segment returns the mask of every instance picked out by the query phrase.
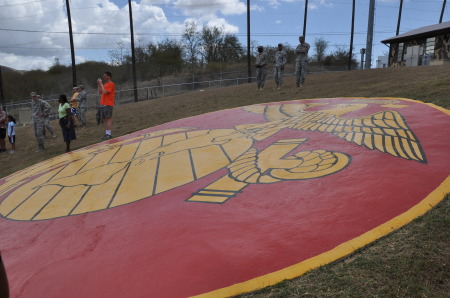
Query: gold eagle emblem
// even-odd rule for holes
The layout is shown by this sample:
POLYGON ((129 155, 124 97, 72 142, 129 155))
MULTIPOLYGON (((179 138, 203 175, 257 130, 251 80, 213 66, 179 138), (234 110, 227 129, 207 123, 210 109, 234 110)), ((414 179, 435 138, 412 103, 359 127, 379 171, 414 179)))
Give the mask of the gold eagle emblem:
MULTIPOLYGON (((260 150, 255 148, 255 143, 268 138, 285 129, 329 134, 353 144, 408 160, 426 163, 426 159, 419 141, 398 111, 383 111, 360 117, 352 117, 352 113, 361 110, 373 102, 360 100, 337 105, 322 103, 295 103, 258 105, 243 108, 249 112, 263 114, 267 122, 238 125, 232 128, 200 130, 193 128, 176 128, 139 135, 112 143, 105 143, 60 156, 12 175, 0 187, 0 196, 5 197, 0 204, 0 214, 5 218, 17 220, 40 220, 80 214, 117 207, 151 197, 197 180, 223 169, 227 169, 227 174, 192 194, 185 201, 194 202, 223 203, 239 194, 250 184, 278 183, 283 181, 312 179, 334 174, 346 168, 351 163, 351 156, 342 152, 322 150, 298 151, 298 147, 307 142, 308 138, 280 139, 260 150)), ((403 107, 392 101, 379 101, 373 101, 390 108, 403 107)))

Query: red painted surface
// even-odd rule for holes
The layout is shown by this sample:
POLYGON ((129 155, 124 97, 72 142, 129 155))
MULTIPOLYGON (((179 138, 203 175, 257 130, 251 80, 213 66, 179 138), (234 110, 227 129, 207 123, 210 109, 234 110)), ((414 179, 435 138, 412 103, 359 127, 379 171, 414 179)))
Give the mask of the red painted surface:
MULTIPOLYGON (((226 174, 227 170, 223 169, 194 182, 141 201, 103 211, 42 221, 15 221, 0 219, 0 247, 10 282, 12 297, 183 297, 205 293, 282 269, 323 253, 386 222, 417 204, 444 181, 450 173, 450 140, 449 136, 450 117, 441 111, 427 105, 407 101, 409 107, 401 109, 401 113, 420 142, 427 159, 427 164, 395 157, 347 142, 329 134, 286 129, 254 146, 262 150, 277 139, 308 138, 308 142, 300 146, 301 151, 321 149, 343 152, 352 156, 351 164, 342 171, 322 178, 299 181, 288 181, 265 185, 248 185, 243 193, 223 204, 184 202, 189 195, 226 174)), ((265 122, 263 115, 250 113, 238 108, 208 114, 172 122, 145 131, 154 131, 177 127, 195 127, 199 129, 231 128, 238 124, 265 122)), ((393 109, 372 106, 349 116, 360 116, 376 111, 393 109)), ((121 138, 127 138, 144 133, 139 132, 121 138)), ((326 101, 341 103, 341 98, 326 101)))

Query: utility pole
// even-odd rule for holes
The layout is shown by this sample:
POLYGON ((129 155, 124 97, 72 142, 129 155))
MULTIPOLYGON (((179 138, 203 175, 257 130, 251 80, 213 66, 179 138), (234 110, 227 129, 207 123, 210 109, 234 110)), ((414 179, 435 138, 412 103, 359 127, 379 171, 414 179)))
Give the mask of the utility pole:
POLYGON ((369 10, 368 25, 367 37, 366 46, 366 52, 365 69, 369 69, 371 68, 372 56, 373 36, 374 24, 375 1, 376 0, 370 0, 369 10))
POLYGON ((400 0, 400 4, 398 18, 397 28, 396 32, 396 36, 400 35, 399 34, 401 19, 402 12, 403 0, 400 0))
POLYGON ((251 67, 251 60, 250 56, 251 54, 250 35, 250 0, 247 0, 247 58, 248 76, 248 83, 251 83, 251 78, 252 74, 251 67))
POLYGON ((66 6, 68 19, 69 31, 70 42, 71 50, 72 69, 73 83, 73 87, 77 86, 76 72, 75 57, 74 49, 73 36, 72 29, 71 16, 70 11, 69 0, 66 0, 66 6))
POLYGON ((439 23, 442 23, 443 16, 445 9, 446 4, 446 0, 444 0, 443 3, 443 4, 440 17, 439 23))
POLYGON ((307 17, 307 12, 308 4, 308 0, 306 0, 305 3, 304 18, 303 31, 303 35, 306 39, 306 33, 307 17))
POLYGON ((348 64, 348 70, 351 70, 351 66, 353 53, 353 43, 354 31, 355 13, 355 0, 353 0, 352 9, 352 17, 351 32, 351 36, 349 53, 348 64))
POLYGON ((132 11, 131 0, 128 0, 129 10, 130 27, 131 41, 132 64, 132 66, 133 84, 134 96, 134 102, 138 102, 137 82, 136 81, 136 65, 135 56, 134 39, 133 20, 132 15, 132 11))

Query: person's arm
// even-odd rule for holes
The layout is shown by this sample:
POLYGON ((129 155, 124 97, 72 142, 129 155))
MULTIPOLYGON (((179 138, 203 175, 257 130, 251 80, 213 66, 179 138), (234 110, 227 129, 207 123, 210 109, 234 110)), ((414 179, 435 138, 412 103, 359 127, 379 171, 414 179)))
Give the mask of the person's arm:
POLYGON ((106 94, 110 93, 110 90, 106 89, 105 88, 105 87, 102 81, 100 80, 102 79, 98 79, 97 83, 98 81, 99 93, 102 94, 106 94))
POLYGON ((48 103, 44 101, 43 101, 44 103, 43 116, 46 117, 50 114, 51 109, 51 105, 48 103))
POLYGON ((66 107, 67 119, 68 119, 67 126, 66 124, 67 129, 70 129, 70 126, 72 122, 72 115, 70 106, 66 107))
POLYGON ((101 78, 98 78, 97 81, 98 89, 98 93, 101 94, 102 94, 103 83, 102 82, 101 78))

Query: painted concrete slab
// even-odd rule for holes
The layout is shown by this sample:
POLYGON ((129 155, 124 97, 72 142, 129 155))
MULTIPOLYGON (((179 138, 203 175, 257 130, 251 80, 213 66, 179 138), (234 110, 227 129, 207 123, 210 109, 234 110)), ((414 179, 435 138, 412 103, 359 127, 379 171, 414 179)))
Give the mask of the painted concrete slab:
POLYGON ((395 98, 331 98, 271 103, 220 111, 167 123, 50 159, 0 180, 0 245, 13 297, 183 297, 200 295, 214 297, 229 296, 261 288, 302 274, 307 271, 340 258, 404 225, 436 205, 450 190, 450 111, 412 100, 395 98))

